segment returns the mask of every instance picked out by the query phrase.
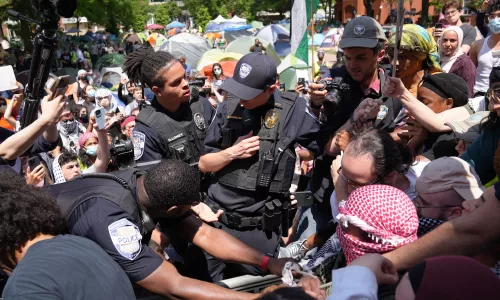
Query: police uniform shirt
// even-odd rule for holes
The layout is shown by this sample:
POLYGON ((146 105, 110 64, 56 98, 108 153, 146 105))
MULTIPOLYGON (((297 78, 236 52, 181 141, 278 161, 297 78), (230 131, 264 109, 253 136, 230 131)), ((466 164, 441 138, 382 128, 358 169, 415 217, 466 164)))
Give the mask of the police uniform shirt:
MULTIPOLYGON (((42 135, 35 141, 33 145, 20 156, 24 156, 29 155, 41 153, 50 151, 56 148, 61 141, 60 135, 55 143, 48 143, 42 135)), ((7 129, 0 127, 0 143, 1 143, 16 133, 7 129)), ((5 160, 0 157, 0 166, 8 166, 12 167, 21 163, 18 163, 18 159, 12 160, 5 160)), ((20 168, 16 171, 20 172, 20 168)), ((2 170, 2 167, 0 167, 0 170, 2 170)))
MULTIPOLYGON (((134 144, 134 152, 136 163, 142 163, 156 161, 167 158, 169 158, 170 153, 169 151, 162 142, 160 137, 155 130, 139 122, 136 122, 132 137, 134 144)), ((189 108, 189 103, 185 103, 181 107, 178 112, 173 113, 163 109, 162 112, 163 112, 173 119, 181 121, 187 118, 187 114, 191 114, 191 110, 189 108)), ((205 120, 212 120, 215 112, 209 101, 204 98, 200 97, 200 101, 202 101, 204 109, 204 116, 205 120)), ((155 98, 152 103, 156 102, 155 98)), ((157 102, 156 105, 160 105, 157 102)))
MULTIPOLYGON (((329 135, 323 131, 323 127, 316 116, 309 112, 305 99, 301 98, 297 98, 283 127, 283 131, 279 136, 286 137, 296 137, 296 142, 315 153, 321 153, 329 139, 329 135)), ((256 213, 263 207, 265 199, 259 199, 255 192, 232 188, 217 183, 213 183, 209 188, 208 195, 212 200, 220 204, 224 208, 228 210, 251 215, 256 213)), ((222 132, 221 128, 227 118, 227 101, 224 101, 219 107, 214 119, 209 128, 205 138, 204 153, 215 153, 221 151, 222 132)), ((274 102, 288 101, 281 99, 280 92, 276 91, 267 104, 267 109, 262 109, 263 113, 270 109, 274 106, 274 102)), ((254 135, 259 134, 255 130, 254 135)))
POLYGON ((137 282, 146 278, 150 275, 162 264, 163 260, 156 252, 143 243, 140 229, 134 223, 132 216, 126 212, 116 204, 104 198, 97 197, 87 200, 76 208, 68 219, 68 225, 72 234, 90 239, 96 243, 120 265, 132 282, 137 282))

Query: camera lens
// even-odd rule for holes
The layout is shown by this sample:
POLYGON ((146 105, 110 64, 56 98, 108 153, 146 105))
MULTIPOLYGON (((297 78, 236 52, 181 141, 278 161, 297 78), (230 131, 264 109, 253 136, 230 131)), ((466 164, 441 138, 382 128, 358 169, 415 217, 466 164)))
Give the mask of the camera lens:
POLYGON ((52 3, 56 10, 57 14, 63 17, 68 18, 72 17, 77 7, 77 0, 51 0, 52 3))

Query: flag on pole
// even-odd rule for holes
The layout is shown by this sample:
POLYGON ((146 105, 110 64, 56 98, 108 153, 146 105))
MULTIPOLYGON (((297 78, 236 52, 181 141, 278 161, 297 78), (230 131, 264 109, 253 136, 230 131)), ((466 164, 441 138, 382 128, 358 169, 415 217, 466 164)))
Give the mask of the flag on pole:
POLYGON ((308 33, 307 29, 308 25, 311 20, 312 16, 312 12, 315 12, 319 4, 319 0, 295 0, 292 9, 292 21, 291 28, 292 26, 291 45, 291 53, 302 61, 307 62, 309 61, 308 56, 308 33))

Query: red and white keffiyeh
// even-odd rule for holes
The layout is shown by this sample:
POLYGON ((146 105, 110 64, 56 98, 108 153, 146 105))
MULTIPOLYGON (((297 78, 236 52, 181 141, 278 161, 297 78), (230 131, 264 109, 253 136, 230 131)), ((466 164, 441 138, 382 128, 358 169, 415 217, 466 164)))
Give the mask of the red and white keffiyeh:
POLYGON ((419 223, 416 209, 410 198, 402 191, 396 188, 385 185, 371 185, 357 188, 349 197, 347 201, 342 201, 339 205, 339 214, 336 218, 340 221, 336 232, 348 263, 367 253, 385 253, 412 242, 417 239, 417 232, 419 223), (364 242, 346 233, 344 228, 353 225, 368 233, 368 237, 374 242, 364 242))

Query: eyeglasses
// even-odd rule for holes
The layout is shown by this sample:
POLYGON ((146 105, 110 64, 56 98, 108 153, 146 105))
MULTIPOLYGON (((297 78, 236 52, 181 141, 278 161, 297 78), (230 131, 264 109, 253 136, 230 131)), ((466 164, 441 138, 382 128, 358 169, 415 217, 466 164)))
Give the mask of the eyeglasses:
POLYGON ((377 178, 377 179, 371 182, 367 183, 359 183, 355 181, 349 179, 342 174, 344 173, 341 173, 342 167, 340 167, 337 171, 337 172, 343 180, 347 182, 347 183, 351 188, 356 189, 360 187, 371 185, 378 183, 381 179, 382 178, 377 178))
MULTIPOLYGON (((443 205, 439 206, 433 205, 419 205, 415 200, 413 201, 412 201, 415 206, 417 210, 417 213, 420 214, 421 210, 421 209, 430 208, 449 208, 458 207, 454 205, 443 205)), ((423 203, 431 203, 427 201, 419 194, 418 198, 420 198, 421 199, 423 203)))
POLYGON ((455 16, 458 12, 458 10, 453 10, 455 11, 450 11, 445 13, 445 16, 455 16))

